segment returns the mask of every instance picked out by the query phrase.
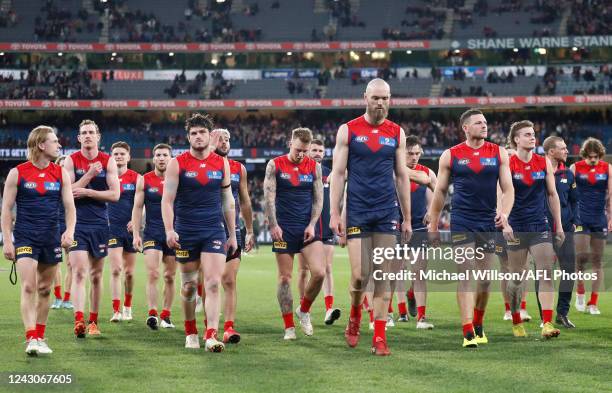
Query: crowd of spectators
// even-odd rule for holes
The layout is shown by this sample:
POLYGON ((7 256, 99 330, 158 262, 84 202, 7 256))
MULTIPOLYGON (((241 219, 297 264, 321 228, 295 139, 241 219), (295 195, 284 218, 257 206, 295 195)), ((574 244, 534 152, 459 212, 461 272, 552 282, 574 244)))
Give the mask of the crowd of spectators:
POLYGON ((22 70, 19 80, 15 80, 11 77, 0 79, 0 98, 5 99, 99 99, 103 98, 103 93, 98 84, 92 82, 91 74, 85 70, 75 70, 67 71, 61 70, 31 69, 26 72, 22 70))
POLYGON ((591 0, 589 1, 573 1, 571 8, 571 17, 568 19, 567 30, 568 35, 576 36, 607 35, 611 34, 612 30, 612 3, 608 0, 591 0))
POLYGON ((91 33, 99 32, 102 28, 102 24, 98 16, 90 14, 83 8, 76 10, 72 10, 67 7, 56 0, 46 0, 41 8, 41 14, 35 18, 34 25, 34 38, 38 41, 50 41, 57 40, 65 42, 74 42, 78 40, 78 36, 84 32, 91 33))

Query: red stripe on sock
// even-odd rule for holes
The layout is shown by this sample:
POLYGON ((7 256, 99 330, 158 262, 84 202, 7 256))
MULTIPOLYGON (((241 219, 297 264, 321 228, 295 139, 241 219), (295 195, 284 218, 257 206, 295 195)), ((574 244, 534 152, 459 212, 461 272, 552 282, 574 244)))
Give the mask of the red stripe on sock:
POLYGON ((480 310, 475 308, 474 311, 473 325, 482 325, 483 323, 484 316, 485 312, 485 310, 480 310))
POLYGON ((350 318, 352 319, 356 319, 361 320, 362 314, 362 310, 361 306, 356 306, 352 305, 351 307, 350 314, 350 318))
POLYGON ((157 316, 158 314, 157 310, 155 309, 150 309, 148 313, 149 316, 157 316))
POLYGON ((193 320, 188 320, 184 321, 185 333, 187 335, 198 334, 198 332, 195 319, 193 320))
POLYGON ((510 304, 507 302, 504 303, 505 307, 505 311, 510 311, 510 304))
POLYGON ((464 338, 470 331, 474 336, 474 328, 472 323, 468 323, 470 324, 465 324, 462 326, 464 338))
POLYGON ((520 307, 522 310, 526 310, 526 301, 522 301, 520 307))
POLYGON ((234 322, 230 320, 231 321, 225 321, 224 326, 224 331, 226 331, 231 328, 233 328, 234 324, 234 322))
POLYGON ((542 310, 542 313, 543 323, 552 322, 552 315, 553 311, 551 310, 542 310))
POLYGON ((587 305, 597 305, 598 301, 598 293, 596 292, 592 292, 591 295, 589 302, 588 301, 587 305))
POLYGON ((417 321, 421 319, 421 318, 425 316, 426 310, 426 306, 418 306, 417 309, 417 321))
POLYGON ((402 302, 398 303, 398 310, 401 316, 402 315, 407 315, 408 312, 406 302, 402 302))
POLYGON ((114 312, 119 312, 120 304, 120 299, 113 299, 112 302, 112 307, 114 312))
POLYGON ((374 328, 373 343, 375 343, 377 338, 379 337, 386 341, 386 335, 385 330, 386 324, 386 320, 375 320, 374 323, 374 328))
POLYGON ((35 339, 38 338, 37 334, 37 330, 35 329, 29 329, 31 330, 26 330, 25 336, 26 334, 26 340, 31 338, 35 339))
POLYGON ((62 299, 61 292, 61 286, 59 285, 54 287, 54 295, 56 299, 62 299))
POLYGON ((306 313, 310 312, 311 306, 313 302, 314 301, 305 297, 302 300, 301 304, 300 309, 301 312, 306 313))
POLYGON ((75 321, 83 321, 84 319, 84 313, 80 311, 76 311, 74 315, 75 315, 75 321))
POLYGON ((293 327, 295 327, 294 321, 293 318, 293 313, 289 313, 281 315, 283 319, 285 329, 293 327))
POLYGON ((332 308, 333 307, 334 297, 331 295, 324 297, 326 311, 332 308))
POLYGON ((63 301, 66 302, 70 301, 70 292, 66 291, 64 293, 63 301))
POLYGON ((46 326, 45 324, 36 324, 36 326, 37 338, 44 339, 45 332, 46 326))
POLYGON ((124 300, 124 306, 127 307, 131 307, 132 305, 132 294, 130 293, 125 293, 124 300))
POLYGON ((98 320, 98 313, 96 312, 90 312, 89 317, 89 322, 93 322, 97 324, 98 320))
POLYGON ((171 314, 170 310, 164 309, 163 309, 160 315, 160 319, 162 319, 169 318, 171 314))
POLYGON ((512 321, 514 325, 516 325, 522 323, 522 319, 520 313, 521 312, 514 312, 516 313, 512 313, 512 321))

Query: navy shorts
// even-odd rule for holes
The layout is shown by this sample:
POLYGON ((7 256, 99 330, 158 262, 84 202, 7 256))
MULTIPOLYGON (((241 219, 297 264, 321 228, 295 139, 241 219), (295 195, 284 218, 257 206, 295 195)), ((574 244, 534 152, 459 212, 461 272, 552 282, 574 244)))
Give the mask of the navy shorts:
POLYGON ((123 252, 136 253, 136 251, 133 246, 133 235, 126 230, 120 231, 116 231, 110 230, 110 237, 108 241, 108 248, 123 248, 123 252))
POLYGON ((201 253, 218 253, 226 255, 226 236, 223 229, 212 231, 203 231, 197 237, 192 234, 188 236, 177 231, 179 235, 179 242, 181 246, 181 249, 175 251, 176 258, 177 262, 184 263, 192 261, 200 260, 201 253))
POLYGON ((239 230, 235 230, 238 248, 235 250, 230 254, 230 253, 229 249, 226 255, 226 262, 228 262, 235 259, 241 260, 241 254, 242 250, 244 247, 244 243, 241 235, 241 231, 239 230))
POLYGON ((75 229, 74 240, 68 251, 87 251, 95 259, 107 257, 107 252, 109 237, 109 231, 108 227, 98 227, 86 228, 78 227, 75 229))
POLYGON ((56 264, 62 262, 62 251, 60 238, 57 234, 47 241, 41 242, 41 238, 37 236, 30 236, 24 233, 14 232, 14 236, 15 240, 14 244, 15 250, 15 256, 17 261, 21 258, 32 258, 42 264, 56 264))
POLYGON ((608 234, 607 223, 603 216, 599 221, 595 223, 587 222, 576 223, 576 227, 575 234, 583 234, 590 235, 594 238, 599 239, 606 239, 608 234))
POLYGON ((495 253, 497 235, 496 234, 496 228, 492 219, 490 223, 464 220, 458 217, 451 217, 451 239, 453 246, 460 246, 471 243, 475 243, 475 248, 482 248, 483 252, 488 253, 495 253))
POLYGON ((283 227, 281 224, 281 228, 283 232, 283 241, 274 241, 273 244, 272 251, 276 253, 289 253, 291 254, 300 253, 303 248, 316 241, 322 241, 315 233, 315 238, 311 241, 307 243, 304 242, 304 233, 305 227, 283 227))
POLYGON ((513 230, 515 240, 511 241, 505 240, 504 238, 507 250, 511 251, 515 251, 528 248, 542 243, 552 243, 552 236, 547 223, 541 223, 539 224, 515 225, 510 224, 513 230))
POLYGON ((325 222, 319 219, 315 225, 315 237, 321 239, 325 245, 335 245, 335 237, 333 231, 329 227, 329 221, 325 222))
POLYGON ((152 238, 145 235, 143 239, 143 252, 150 249, 161 251, 163 256, 175 256, 175 250, 168 247, 166 242, 161 240, 152 238))
POLYGON ((399 212, 397 208, 391 208, 382 210, 359 212, 347 211, 347 226, 346 230, 347 238, 358 238, 371 233, 387 233, 397 235, 399 228, 399 212))

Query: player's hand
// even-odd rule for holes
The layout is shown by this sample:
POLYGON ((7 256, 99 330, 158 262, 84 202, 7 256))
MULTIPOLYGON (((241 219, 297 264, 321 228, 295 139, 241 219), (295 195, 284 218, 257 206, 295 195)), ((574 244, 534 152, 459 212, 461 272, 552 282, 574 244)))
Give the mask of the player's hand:
POLYGON ((498 211, 497 213, 496 211, 495 222, 495 226, 498 228, 504 228, 507 224, 508 223, 507 219, 508 219, 506 215, 498 211))
POLYGON ((172 249, 180 249, 181 247, 179 241, 179 235, 173 230, 171 230, 166 232, 166 238, 167 246, 172 249))
POLYGON ((411 222, 408 220, 404 220, 401 225, 401 239, 403 244, 407 244, 410 240, 412 237, 413 232, 412 231, 411 222))
POLYGON ((305 228, 304 233, 304 242, 306 243, 311 241, 315 238, 315 234, 314 225, 310 224, 305 228))
POLYGON ((88 170, 86 174, 88 177, 92 179, 98 176, 103 170, 102 163, 98 161, 91 164, 90 165, 88 170))
POLYGON ((555 240, 557 247, 561 247, 565 240, 565 234, 562 229, 560 231, 556 231, 554 235, 555 240))
POLYGON ((134 234, 133 239, 133 248, 140 252, 142 252, 143 244, 142 239, 139 234, 134 234))
POLYGON ((503 227, 502 232, 504 239, 508 241, 514 241, 516 240, 514 235, 512 227, 506 221, 506 225, 503 227))
POLYGON ((67 249, 72 246, 72 244, 74 240, 74 234, 72 233, 68 233, 68 231, 66 231, 62 234, 61 239, 61 247, 64 247, 62 248, 67 249))
POLYGON ((333 233, 339 236, 340 237, 345 236, 345 234, 344 229, 345 231, 344 224, 340 216, 341 215, 333 214, 330 217, 330 222, 329 226, 333 233))
POLYGON ((132 221, 129 221, 127 225, 127 228, 128 232, 133 233, 133 226, 132 221))
POLYGON ((341 248, 342 248, 346 247, 347 243, 347 240, 346 235, 343 235, 338 237, 338 243, 341 248))
POLYGON ((270 234, 272 238, 273 241, 283 241, 283 232, 281 228, 277 225, 270 228, 270 234))
POLYGON ((440 233, 439 232, 438 225, 434 223, 432 223, 432 224, 428 226, 428 242, 431 246, 432 247, 440 247, 441 243, 440 233))
POLYGON ((612 232, 612 219, 611 217, 608 221, 608 232, 612 232))
POLYGON ((217 147, 219 140, 221 136, 221 132, 211 132, 210 137, 210 143, 209 141, 211 151, 215 151, 217 147))
POLYGON ((251 251, 254 248, 255 244, 255 240, 254 235, 251 231, 251 233, 247 232, 245 238, 245 245, 244 243, 245 249, 243 250, 247 253, 251 251))
POLYGON ((77 199, 88 197, 90 196, 90 190, 86 188, 78 187, 72 189, 73 196, 76 200, 77 199))
POLYGON ((232 254, 238 249, 237 240, 235 233, 232 233, 229 237, 226 243, 226 251, 228 254, 232 254))
POLYGON ((429 213, 430 212, 426 212, 426 213, 423 219, 423 224, 428 227, 431 221, 431 217, 429 213))
POLYGON ((4 258, 9 261, 11 261, 11 262, 15 260, 15 249, 14 244, 10 241, 4 243, 3 250, 4 258))

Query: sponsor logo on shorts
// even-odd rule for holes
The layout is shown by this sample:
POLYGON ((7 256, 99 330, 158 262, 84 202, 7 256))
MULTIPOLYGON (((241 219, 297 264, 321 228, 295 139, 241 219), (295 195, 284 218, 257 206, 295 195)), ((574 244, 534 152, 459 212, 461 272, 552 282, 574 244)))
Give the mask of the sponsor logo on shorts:
POLYGON ((210 179, 215 179, 219 180, 222 179, 223 175, 224 174, 220 171, 207 171, 207 177, 210 179))
POLYGON ((504 251, 504 247, 500 246, 496 246, 495 249, 496 253, 503 253, 504 251))
POLYGON ((287 242, 283 241, 275 241, 273 244, 274 248, 279 249, 287 249, 287 242))
POLYGON ((545 172, 543 171, 538 171, 536 172, 532 172, 532 174, 531 175, 533 180, 541 180, 545 179, 545 172))
POLYGON ((358 227, 349 227, 347 230, 347 235, 351 235, 360 234, 361 232, 360 228, 358 227))
POLYGON ((582 232, 583 230, 583 226, 576 226, 575 232, 582 232))
POLYGON ((550 232, 541 232, 541 239, 545 239, 545 240, 550 238, 550 232))
POLYGON ((313 181, 313 177, 312 175, 308 175, 300 174, 299 177, 299 181, 301 182, 305 182, 312 183, 313 181))
POLYGON ((197 172, 193 171, 189 171, 185 172, 185 177, 189 178, 193 178, 197 177, 197 172))
POLYGON ((62 257, 62 253, 57 254, 56 252, 55 257, 57 259, 61 259, 62 257))
POLYGON ((35 189, 37 187, 37 183, 35 182, 26 182, 24 185, 25 188, 28 189, 35 189))
POLYGON ((58 182, 44 182, 44 189, 47 191, 59 191, 60 189, 60 183, 58 182))
POLYGON ((106 244, 99 244, 98 246, 100 250, 105 250, 107 246, 106 244))
POLYGON ((176 254, 175 252, 176 257, 183 258, 188 258, 189 256, 189 251, 187 250, 176 250, 176 254))
POLYGON ((26 246, 22 246, 24 247, 18 247, 16 250, 16 255, 27 254, 32 254, 32 247, 26 246))
POLYGON ((364 136, 366 135, 362 136, 359 136, 355 137, 355 141, 361 143, 365 143, 369 140, 368 136, 364 136))
POLYGON ((520 239, 521 238, 516 238, 513 240, 507 240, 507 244, 510 246, 517 246, 521 244, 520 239))
POLYGON ((73 248, 77 246, 78 244, 79 243, 75 240, 74 240, 71 245, 70 248, 73 248))
POLYGON ((396 145, 396 141, 394 138, 386 137, 381 136, 380 138, 379 136, 379 144, 384 146, 395 147, 396 145))
POLYGON ((56 253, 60 253, 60 255, 61 257, 62 249, 61 247, 56 247, 55 249, 54 247, 54 252, 56 253))
POLYGON ((467 239, 467 235, 465 234, 456 234, 452 235, 452 242, 458 242, 463 241, 467 239))
POLYGON ((497 158, 493 157, 494 158, 480 158, 480 164, 483 166, 496 166, 497 164, 497 158))
POLYGON ((469 165, 471 161, 470 159, 461 159, 457 161, 458 165, 469 165))
POLYGON ((156 243, 155 241, 146 241, 145 243, 144 241, 143 248, 154 247, 155 247, 156 243))
POLYGON ((110 238, 108 242, 108 246, 112 246, 117 244, 117 242, 118 242, 116 238, 110 238))

